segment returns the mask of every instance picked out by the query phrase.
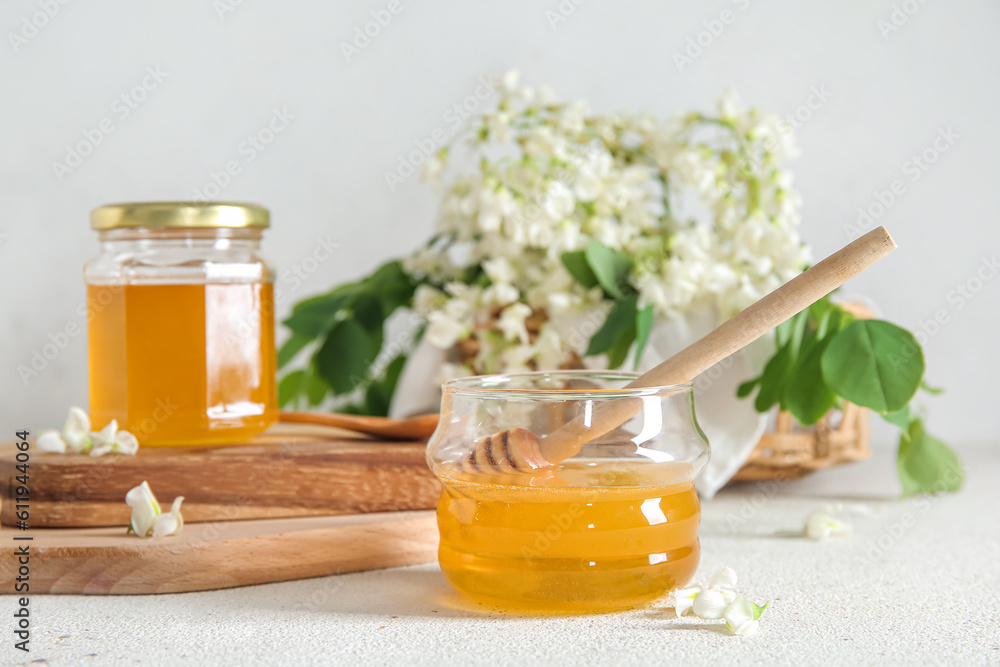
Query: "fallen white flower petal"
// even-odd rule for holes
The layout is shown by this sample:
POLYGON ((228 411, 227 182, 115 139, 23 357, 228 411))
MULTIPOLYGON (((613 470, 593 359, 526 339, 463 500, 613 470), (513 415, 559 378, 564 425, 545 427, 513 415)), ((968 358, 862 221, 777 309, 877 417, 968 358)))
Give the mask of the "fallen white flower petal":
POLYGON ((734 571, 730 568, 727 567, 722 569, 713 576, 709 584, 709 589, 727 589, 731 590, 735 588, 737 581, 737 577, 734 571))
POLYGON ((684 589, 675 592, 675 612, 678 617, 682 617, 691 611, 695 600, 703 590, 702 586, 696 584, 684 589))
POLYGON ((724 617, 728 628, 736 633, 736 628, 745 628, 747 624, 754 621, 754 610, 750 602, 744 595, 740 594, 736 598, 725 610, 724 617))
POLYGON ((101 456, 111 452, 133 455, 137 452, 139 445, 136 437, 128 431, 118 431, 117 421, 113 419, 106 427, 99 432, 91 433, 92 446, 90 456, 101 456))
POLYGON ((126 496, 126 502, 132 509, 132 516, 130 524, 130 531, 141 537, 160 537, 178 534, 184 526, 183 519, 180 510, 184 497, 180 496, 174 499, 170 511, 166 513, 162 513, 161 509, 147 482, 143 481, 140 485, 130 490, 126 496))
POLYGON ((88 453, 92 456, 101 456, 111 452, 133 455, 137 453, 139 446, 137 438, 128 431, 118 431, 117 421, 113 420, 100 431, 90 432, 91 422, 87 413, 81 408, 75 406, 70 409, 62 431, 46 430, 40 434, 36 444, 43 451, 57 453, 88 453))
POLYGON ((759 621, 746 621, 735 627, 731 627, 727 625, 733 633, 734 635, 741 636, 747 636, 755 633, 758 629, 759 625, 759 621))
POLYGON ((138 452, 139 444, 137 438, 129 431, 122 430, 117 433, 117 436, 112 448, 114 452, 130 455, 134 455, 138 452))
POLYGON ((712 589, 708 589, 701 592, 693 601, 693 610, 694 614, 703 619, 717 619, 722 618, 730 602, 725 598, 727 597, 725 591, 712 589))
POLYGON ((178 534, 183 527, 183 520, 180 512, 180 508, 184 497, 180 496, 174 499, 170 512, 157 516, 152 529, 152 538, 178 534))
POLYGON ((769 602, 760 607, 740 593, 726 609, 724 615, 727 627, 734 635, 745 636, 757 631, 759 624, 759 619, 769 602))
POLYGON ((832 536, 842 536, 850 534, 852 528, 850 523, 839 519, 833 516, 824 509, 815 511, 807 517, 805 527, 805 535, 812 540, 823 541, 828 539, 832 536))
POLYGON ((143 481, 140 485, 130 490, 126 495, 126 503, 132 510, 130 528, 137 536, 146 537, 153 528, 156 518, 161 512, 160 507, 147 482, 143 481))
POLYGON ((63 438, 71 450, 78 453, 85 451, 91 445, 91 439, 89 435, 91 428, 91 423, 88 414, 81 408, 75 406, 70 408, 67 418, 62 431, 63 438))
POLYGON ((41 451, 57 453, 66 453, 67 449, 67 444, 60 432, 53 430, 45 430, 40 433, 36 441, 36 445, 41 451))

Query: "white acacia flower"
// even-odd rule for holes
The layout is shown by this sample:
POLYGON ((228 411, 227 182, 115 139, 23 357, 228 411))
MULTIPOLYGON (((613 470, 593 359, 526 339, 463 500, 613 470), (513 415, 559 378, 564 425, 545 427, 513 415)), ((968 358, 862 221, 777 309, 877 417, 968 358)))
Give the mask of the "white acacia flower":
POLYGON ((720 117, 726 120, 735 120, 745 113, 745 108, 737 92, 731 88, 727 88, 719 102, 718 109, 720 117))
POLYGON ((696 616, 700 618, 721 618, 732 601, 736 599, 736 591, 720 588, 713 588, 709 587, 700 593, 694 600, 692 607, 696 616))
POLYGON ((812 512, 808 517, 805 524, 805 534, 810 539, 818 541, 824 541, 834 536, 845 536, 850 534, 852 530, 851 524, 834 516, 833 509, 828 507, 812 512))
POLYGON ((159 537, 178 534, 183 526, 183 519, 180 512, 183 496, 175 498, 169 512, 164 514, 159 504, 147 482, 143 481, 140 485, 130 490, 126 495, 126 503, 132 510, 129 531, 140 537, 159 537))
POLYGON ((434 310, 438 308, 443 307, 447 299, 443 293, 436 289, 426 284, 421 284, 416 288, 413 299, 414 309, 419 315, 426 318, 434 310))
POLYGON ((717 619, 722 618, 728 605, 732 603, 737 594, 735 590, 736 580, 735 572, 729 568, 724 568, 712 577, 708 587, 694 598, 693 605, 693 612, 702 619, 717 619))
POLYGON ((546 190, 545 195, 544 209, 549 216, 557 222, 568 216, 573 212, 575 205, 575 198, 569 188, 563 183, 559 181, 552 181, 546 190))
POLYGON ((520 79, 520 72, 515 69, 508 69, 501 76, 501 90, 506 95, 514 94, 517 90, 517 85, 520 79))
POLYGON ((138 451, 139 445, 136 437, 130 432, 123 430, 119 431, 117 421, 113 419, 105 428, 98 432, 90 434, 93 445, 90 451, 90 456, 102 456, 111 452, 133 455, 138 451))
POLYGON ((44 430, 40 432, 35 445, 42 451, 56 453, 66 453, 67 449, 67 445, 60 432, 55 430, 44 430))
POLYGON ((533 346, 533 357, 540 368, 558 368, 566 360, 567 352, 561 337, 553 326, 546 324, 541 327, 538 337, 533 346))
POLYGON ((504 283, 509 284, 514 282, 517 276, 517 272, 506 257, 496 257, 482 262, 483 269, 493 283, 504 283))
POLYGON ((41 432, 36 444, 43 451, 58 453, 84 453, 89 451, 91 456, 101 456, 111 452, 129 455, 135 455, 139 447, 138 439, 128 431, 118 431, 117 421, 113 420, 99 432, 90 432, 91 424, 88 414, 79 407, 71 407, 62 431, 46 430, 41 432))
MULTIPOLYGON (((432 343, 445 349, 487 325, 476 354, 463 368, 470 373, 505 372, 528 367, 543 370, 564 362, 569 350, 585 351, 587 340, 572 325, 602 304, 602 292, 581 286, 562 263, 563 253, 584 250, 593 239, 628 255, 636 265, 629 282, 638 290, 642 307, 652 304, 658 317, 681 317, 708 305, 726 318, 799 273, 809 256, 798 235, 801 201, 779 160, 793 144, 793 128, 775 117, 744 105, 728 91, 715 116, 682 111, 662 119, 650 114, 593 114, 582 101, 560 102, 547 85, 528 90, 512 70, 499 79, 500 103, 470 120, 468 145, 476 167, 461 173, 450 169, 442 186, 435 246, 419 250, 402 262, 406 271, 437 286, 450 283, 446 297, 419 290, 413 301, 432 343), (553 331, 529 345, 518 308, 498 322, 495 309, 519 302, 527 303, 553 331), (451 288, 455 281, 465 281, 481 267, 490 279, 490 286, 467 285, 467 294, 451 288)), ((424 167, 428 177, 442 174, 454 145, 440 150, 424 167)))
POLYGON ((468 327, 449 317, 442 311, 433 311, 428 316, 428 325, 424 336, 433 345, 441 349, 449 349, 458 341, 466 337, 470 331, 468 327))
POLYGON ((160 507, 147 482, 143 482, 126 493, 126 503, 132 510, 130 524, 130 530, 138 536, 146 537, 152 529, 156 518, 161 512, 160 507))
POLYGON ((421 176, 423 180, 436 186, 440 186, 446 166, 445 154, 439 151, 428 158, 422 168, 421 176))
POLYGON ((535 351, 532 346, 520 344, 517 344, 506 349, 500 355, 505 368, 510 369, 509 372, 513 373, 530 371, 531 369, 528 363, 534 355, 535 351))
POLYGON ((86 451, 91 445, 90 429, 91 425, 88 414, 81 408, 73 406, 69 410, 68 415, 61 432, 53 430, 46 430, 41 432, 36 443, 39 448, 43 451, 61 453, 80 453, 86 451))
POLYGON ((69 448, 76 452, 84 451, 90 444, 91 440, 89 434, 91 427, 89 416, 84 410, 78 407, 71 407, 62 431, 63 436, 66 441, 69 448))
POLYGON ((523 345, 527 345, 529 336, 527 331, 525 320, 532 312, 531 308, 525 304, 521 303, 515 303, 508 306, 501 312, 497 325, 499 329, 508 340, 517 340, 523 345))
POLYGON ((724 615, 727 628, 734 634, 740 636, 747 636, 757 631, 760 617, 769 604, 767 601, 763 606, 759 606, 747 599, 743 594, 739 594, 726 609, 724 615))
POLYGON ((178 534, 183 527, 183 519, 180 513, 180 507, 185 497, 179 496, 173 501, 170 511, 156 516, 152 529, 152 538, 178 534))
POLYGON ((703 619, 725 619, 726 625, 733 634, 743 636, 751 634, 758 629, 759 619, 769 603, 759 606, 748 599, 742 594, 734 591, 737 579, 734 571, 729 568, 724 568, 712 577, 708 588, 695 584, 674 593, 676 615, 681 618, 689 613, 703 619))
POLYGON ((518 300, 520 296, 519 290, 511 285, 502 283, 497 283, 487 288, 483 293, 483 302, 501 306, 505 306, 518 300))
POLYGON ((693 613, 693 605, 695 600, 703 591, 702 585, 695 584, 694 585, 684 589, 675 592, 675 612, 678 617, 682 617, 689 613, 693 613))

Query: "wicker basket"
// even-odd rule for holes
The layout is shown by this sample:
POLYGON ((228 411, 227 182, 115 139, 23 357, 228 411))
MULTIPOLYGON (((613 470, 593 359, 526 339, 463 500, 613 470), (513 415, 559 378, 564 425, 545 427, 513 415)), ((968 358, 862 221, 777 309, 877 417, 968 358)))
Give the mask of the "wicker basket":
MULTIPOLYGON (((778 412, 773 429, 765 433, 744 464, 730 481, 781 480, 797 478, 814 471, 840 464, 864 460, 870 456, 869 441, 869 428, 870 410, 845 401, 842 411, 831 410, 813 427, 801 427, 789 412, 778 412)), ((864 303, 844 302, 839 305, 859 319, 870 319, 875 315, 864 303)))
POLYGON ((816 470, 840 464, 862 460, 870 457, 869 440, 869 410, 845 401, 843 411, 830 411, 815 425, 807 429, 798 425, 791 413, 783 411, 777 414, 774 430, 765 433, 741 469, 737 472, 731 481, 778 480, 796 478, 816 470))

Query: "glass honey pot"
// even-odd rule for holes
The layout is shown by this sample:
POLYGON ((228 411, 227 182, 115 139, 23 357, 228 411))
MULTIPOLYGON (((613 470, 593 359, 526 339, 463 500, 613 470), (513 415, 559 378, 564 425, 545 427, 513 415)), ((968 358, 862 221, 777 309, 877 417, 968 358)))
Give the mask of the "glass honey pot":
POLYGON ((485 605, 532 613, 588 613, 630 608, 645 604, 690 581, 698 566, 700 506, 693 482, 709 459, 709 445, 695 418, 691 384, 644 388, 623 388, 638 376, 615 372, 566 371, 466 378, 444 384, 440 424, 428 444, 427 461, 444 486, 436 512, 440 534, 439 561, 445 577, 459 592, 485 605), (504 458, 514 446, 513 429, 525 429, 542 438, 573 421, 584 434, 578 453, 555 464, 534 468, 492 464, 504 458), (592 414, 614 402, 632 401, 631 417, 609 432, 586 436, 592 414), (478 443, 492 436, 493 451, 474 453, 478 443))
POLYGON ((136 435, 143 446, 198 445, 240 442, 274 423, 277 413, 272 270, 260 255, 261 232, 269 226, 269 211, 253 204, 166 202, 109 205, 93 210, 90 225, 99 232, 100 254, 86 264, 90 412, 95 425, 113 420, 136 435))

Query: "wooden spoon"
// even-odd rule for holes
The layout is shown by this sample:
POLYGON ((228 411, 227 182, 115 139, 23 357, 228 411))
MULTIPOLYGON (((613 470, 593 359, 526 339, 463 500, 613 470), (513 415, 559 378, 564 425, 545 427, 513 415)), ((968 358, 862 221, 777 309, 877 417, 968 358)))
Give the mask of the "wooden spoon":
POLYGON ((439 414, 431 414, 400 420, 383 417, 346 414, 281 411, 279 415, 279 422, 321 425, 335 427, 356 432, 392 439, 409 440, 416 440, 428 438, 437 426, 439 414))
MULTIPOLYGON (((736 352, 862 272, 897 247, 885 227, 879 227, 830 256, 742 311, 702 338, 633 381, 626 388, 658 387, 688 383, 715 364, 736 352)), ((606 402, 595 409, 587 424, 581 416, 565 424, 542 439, 527 429, 512 429, 480 439, 466 461, 472 468, 500 472, 514 470, 524 471, 553 465, 577 454, 582 445, 609 432, 637 414, 643 407, 642 399, 629 397, 606 402)))

